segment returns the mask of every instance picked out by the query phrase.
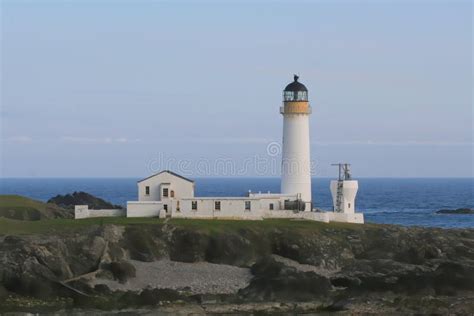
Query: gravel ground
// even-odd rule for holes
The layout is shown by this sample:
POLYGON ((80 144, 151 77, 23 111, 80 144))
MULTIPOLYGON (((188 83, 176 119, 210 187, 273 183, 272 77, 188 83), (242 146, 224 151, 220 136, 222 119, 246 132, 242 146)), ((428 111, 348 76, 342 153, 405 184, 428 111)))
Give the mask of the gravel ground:
POLYGON ((136 269, 136 277, 130 279, 127 283, 123 284, 113 280, 103 279, 95 279, 91 281, 91 285, 104 284, 113 290, 140 290, 148 287, 153 288, 163 288, 179 290, 186 290, 196 294, 226 294, 235 293, 240 289, 246 287, 249 283, 252 277, 250 269, 220 264, 214 264, 205 262, 189 263, 178 262, 167 260, 163 260, 152 262, 145 262, 130 260, 136 269))

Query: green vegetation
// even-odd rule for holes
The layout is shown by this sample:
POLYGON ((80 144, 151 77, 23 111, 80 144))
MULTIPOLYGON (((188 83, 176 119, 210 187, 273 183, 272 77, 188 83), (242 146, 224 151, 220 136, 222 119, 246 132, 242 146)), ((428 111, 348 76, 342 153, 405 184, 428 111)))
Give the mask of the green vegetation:
POLYGON ((46 203, 21 196, 15 195, 0 195, 0 218, 3 217, 18 220, 38 220, 47 218, 66 217, 72 217, 71 213, 53 204, 46 203))
POLYGON ((219 233, 225 231, 237 231, 241 229, 258 230, 268 230, 277 228, 282 229, 313 230, 311 231, 329 228, 344 228, 357 229, 358 225, 341 223, 327 223, 303 220, 277 219, 267 219, 262 221, 254 220, 224 220, 190 219, 173 219, 168 222, 174 225, 211 233, 219 233))
MULTIPOLYGON (((276 228, 280 229, 310 230, 317 230, 334 228, 355 230, 362 229, 362 225, 339 223, 326 223, 300 220, 278 219, 270 219, 261 221, 243 220, 185 219, 174 219, 166 220, 155 218, 135 218, 115 217, 93 218, 76 220, 71 218, 72 213, 54 204, 41 202, 17 195, 0 195, 0 235, 48 234, 53 234, 59 232, 78 231, 96 225, 112 224, 117 225, 163 225, 167 223, 174 226, 186 228, 191 230, 213 234, 218 234, 222 232, 237 232, 242 229, 260 231, 265 231, 276 228)), ((368 228, 366 223, 363 228, 368 228)))
POLYGON ((37 221, 28 221, 14 220, 0 217, 0 234, 11 235, 37 234, 48 233, 55 233, 65 231, 75 231, 96 225, 111 224, 121 225, 136 224, 154 224, 163 222, 157 219, 144 218, 130 219, 118 217, 100 218, 93 218, 77 220, 73 219, 49 219, 37 221))
POLYGON ((28 297, 17 295, 10 295, 1 302, 0 307, 0 314, 4 311, 17 310, 20 306, 21 312, 26 313, 30 312, 35 314, 39 312, 51 312, 63 308, 67 307, 72 305, 73 300, 69 298, 54 297, 50 299, 40 299, 32 297, 28 297))
MULTIPOLYGON (((37 221, 26 221, 10 219, 0 217, 0 235, 50 234, 68 231, 78 231, 96 225, 114 224, 115 225, 164 225, 166 220, 154 218, 136 218, 114 217, 79 219, 48 219, 37 221)), ((277 219, 270 219, 261 221, 241 220, 172 219, 166 223, 176 226, 204 232, 217 233, 224 231, 238 231, 242 229, 259 230, 264 230, 277 228, 284 229, 313 230, 336 228, 343 228, 355 230, 362 229, 362 225, 341 223, 325 223, 299 220, 277 219)), ((367 223, 364 227, 368 227, 367 223)))

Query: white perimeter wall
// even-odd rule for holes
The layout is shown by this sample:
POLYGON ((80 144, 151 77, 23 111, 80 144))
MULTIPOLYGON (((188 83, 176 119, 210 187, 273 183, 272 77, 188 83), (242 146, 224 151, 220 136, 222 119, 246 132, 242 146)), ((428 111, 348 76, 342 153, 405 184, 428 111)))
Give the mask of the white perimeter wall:
POLYGON ((356 223, 363 224, 364 222, 364 215, 361 213, 343 213, 327 212, 328 218, 330 222, 337 222, 356 223))
POLYGON ((128 201, 127 204, 127 208, 126 217, 158 217, 163 207, 163 203, 158 201, 128 201))
MULTIPOLYGON (((206 199, 188 199, 180 202, 180 211, 173 210, 172 215, 173 218, 231 219, 254 220, 261 220, 267 218, 278 218, 301 219, 325 222, 331 222, 364 223, 364 217, 362 213, 345 213, 323 212, 295 212, 287 210, 271 210, 259 208, 261 200, 250 200, 251 204, 251 211, 245 210, 245 202, 249 199, 233 199, 221 200, 221 210, 219 211, 214 209, 216 200, 206 199), (198 201, 198 211, 191 210, 191 201, 198 201)), ((163 203, 155 201, 147 202, 134 201, 127 203, 127 211, 120 209, 112 209, 90 210, 87 205, 75 205, 75 219, 106 217, 164 217, 163 207, 163 203)))
POLYGON ((88 205, 75 205, 75 219, 89 218, 104 217, 121 217, 125 216, 126 212, 126 210, 122 209, 102 209, 96 210, 90 209, 89 210, 88 205))

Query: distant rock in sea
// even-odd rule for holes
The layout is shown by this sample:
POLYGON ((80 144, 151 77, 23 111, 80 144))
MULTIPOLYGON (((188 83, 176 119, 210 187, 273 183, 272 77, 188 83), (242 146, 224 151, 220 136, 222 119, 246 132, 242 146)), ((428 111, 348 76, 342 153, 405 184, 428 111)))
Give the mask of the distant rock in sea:
POLYGON ((121 209, 124 207, 117 205, 115 205, 102 199, 85 192, 75 192, 71 194, 62 195, 58 195, 48 200, 48 204, 49 203, 55 204, 61 207, 69 209, 73 209, 75 205, 88 205, 90 209, 121 209))
POLYGON ((435 213, 440 214, 474 214, 474 209, 466 208, 460 208, 456 209, 445 209, 439 210, 435 213))

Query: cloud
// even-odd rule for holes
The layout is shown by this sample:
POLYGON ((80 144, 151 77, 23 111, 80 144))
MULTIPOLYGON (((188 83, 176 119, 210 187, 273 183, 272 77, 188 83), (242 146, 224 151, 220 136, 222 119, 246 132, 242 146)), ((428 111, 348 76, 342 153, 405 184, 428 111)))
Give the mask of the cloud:
POLYGON ((310 143, 313 145, 326 146, 349 145, 354 145, 377 146, 473 146, 474 142, 464 141, 378 141, 366 140, 360 141, 354 140, 356 141, 314 141, 310 143))
POLYGON ((122 137, 120 138, 103 137, 99 138, 82 137, 68 136, 64 136, 60 138, 62 142, 70 143, 85 144, 99 144, 128 143, 136 143, 142 141, 139 139, 130 139, 122 137))
POLYGON ((13 136, 2 140, 4 141, 2 142, 20 143, 30 143, 34 140, 30 137, 28 136, 13 136))
POLYGON ((236 137, 234 138, 230 137, 226 137, 222 138, 197 138, 185 139, 184 141, 188 142, 197 143, 201 143, 222 144, 265 144, 271 141, 271 140, 264 138, 248 138, 244 137, 242 138, 236 137))
POLYGON ((188 143, 197 144, 251 144, 266 144, 273 141, 272 139, 252 137, 201 137, 197 138, 193 137, 186 137, 182 138, 162 138, 150 139, 144 140, 148 143, 166 144, 170 143, 177 144, 183 143, 190 144, 188 143))

